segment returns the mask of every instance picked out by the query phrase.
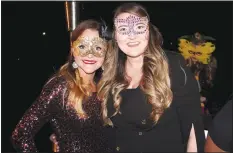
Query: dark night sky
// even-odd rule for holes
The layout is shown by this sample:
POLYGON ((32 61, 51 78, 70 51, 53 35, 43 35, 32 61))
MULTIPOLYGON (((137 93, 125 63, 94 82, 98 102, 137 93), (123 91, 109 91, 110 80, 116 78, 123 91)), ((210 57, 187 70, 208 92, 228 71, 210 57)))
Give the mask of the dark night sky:
MULTIPOLYGON (((2 143, 1 147, 3 152, 10 152, 14 151, 9 141, 10 135, 23 113, 31 104, 39 94, 43 85, 48 78, 56 70, 64 63, 67 57, 69 49, 68 34, 66 26, 64 6, 64 2, 2 2, 2 23, 2 80, 2 143), (46 35, 41 34, 46 31, 46 35)), ((191 34, 198 31, 205 34, 216 38, 216 44, 217 48, 214 54, 218 61, 218 67, 214 90, 215 100, 222 105, 232 91, 232 2, 144 2, 142 3, 148 10, 152 21, 161 31, 164 37, 164 47, 167 49, 176 50, 177 46, 177 38, 182 35, 191 34)), ((103 18, 112 26, 113 11, 121 2, 81 2, 81 20, 91 18, 98 19, 103 18)), ((36 142, 40 143, 39 147, 44 151, 49 147, 49 136, 44 136, 49 133, 47 126, 38 134, 36 142)))

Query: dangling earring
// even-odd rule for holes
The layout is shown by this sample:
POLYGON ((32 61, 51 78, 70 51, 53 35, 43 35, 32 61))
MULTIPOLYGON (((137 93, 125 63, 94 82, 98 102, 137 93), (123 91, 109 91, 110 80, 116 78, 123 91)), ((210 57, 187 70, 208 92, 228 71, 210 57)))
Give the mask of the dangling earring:
POLYGON ((103 66, 101 67, 102 71, 104 71, 104 67, 103 66))
POLYGON ((72 64, 72 66, 74 69, 78 68, 78 64, 74 61, 72 64))

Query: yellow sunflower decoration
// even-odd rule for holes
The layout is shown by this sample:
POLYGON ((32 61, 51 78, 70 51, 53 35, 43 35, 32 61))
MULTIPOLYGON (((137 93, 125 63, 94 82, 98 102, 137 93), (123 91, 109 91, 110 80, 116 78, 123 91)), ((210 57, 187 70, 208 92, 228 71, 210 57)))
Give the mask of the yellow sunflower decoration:
POLYGON ((191 36, 183 36, 179 38, 178 50, 180 51, 182 55, 185 59, 189 59, 190 58, 198 61, 204 64, 208 64, 210 62, 210 58, 213 51, 214 53, 215 47, 215 46, 210 40, 212 41, 215 40, 214 38, 207 36, 202 35, 198 32, 191 36))

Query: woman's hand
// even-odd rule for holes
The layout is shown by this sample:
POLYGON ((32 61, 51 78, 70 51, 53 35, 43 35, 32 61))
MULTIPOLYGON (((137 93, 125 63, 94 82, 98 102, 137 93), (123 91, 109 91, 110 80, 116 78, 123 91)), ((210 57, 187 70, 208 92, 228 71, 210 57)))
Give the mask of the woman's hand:
POLYGON ((50 137, 51 142, 52 140, 53 146, 53 152, 59 152, 59 149, 58 142, 57 142, 55 134, 52 134, 50 137))

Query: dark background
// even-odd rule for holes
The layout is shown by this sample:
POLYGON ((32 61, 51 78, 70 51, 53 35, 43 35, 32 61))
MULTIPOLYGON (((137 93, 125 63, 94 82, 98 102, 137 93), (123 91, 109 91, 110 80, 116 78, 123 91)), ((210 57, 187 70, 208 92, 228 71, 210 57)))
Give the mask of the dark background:
MULTIPOLYGON (((27 108, 29 107, 39 94, 43 85, 48 78, 66 61, 69 50, 68 32, 67 32, 64 6, 64 2, 1 2, 2 20, 2 44, 2 107, 2 132, 2 152, 12 152, 14 151, 10 142, 11 133, 27 108), (46 35, 42 34, 45 31, 46 35)), ((232 91, 232 2, 141 2, 148 10, 152 21, 160 30, 164 37, 164 48, 177 51, 177 38, 183 35, 190 35, 197 31, 209 36, 216 38, 216 50, 214 54, 218 61, 218 66, 213 93, 213 103, 212 107, 214 114, 221 108, 232 91)), ((112 27, 113 10, 122 2, 81 2, 80 7, 81 10, 80 15, 81 20, 92 18, 97 19, 103 18, 112 27)), ((41 152, 51 150, 50 145, 49 136, 52 131, 47 124, 36 136, 36 142, 41 152)))

